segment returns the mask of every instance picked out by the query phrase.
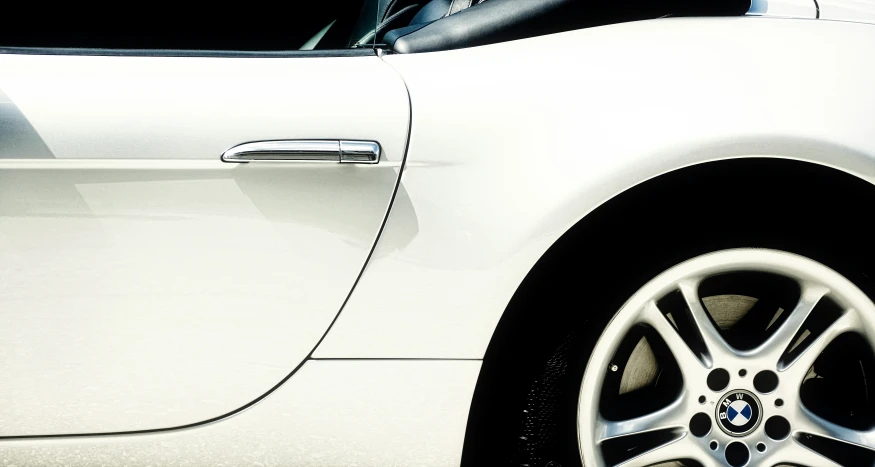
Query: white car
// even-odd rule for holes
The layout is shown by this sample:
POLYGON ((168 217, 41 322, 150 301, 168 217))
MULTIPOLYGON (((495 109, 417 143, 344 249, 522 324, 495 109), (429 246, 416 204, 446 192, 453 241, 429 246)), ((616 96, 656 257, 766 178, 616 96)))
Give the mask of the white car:
POLYGON ((83 5, 58 25, 0 32, 0 466, 532 466, 872 466, 875 460, 875 2, 862 0, 684 0, 617 2, 552 0, 328 0, 267 7, 251 17, 235 13, 255 6, 236 4, 223 21, 178 19, 172 11, 119 10, 108 20, 83 5))

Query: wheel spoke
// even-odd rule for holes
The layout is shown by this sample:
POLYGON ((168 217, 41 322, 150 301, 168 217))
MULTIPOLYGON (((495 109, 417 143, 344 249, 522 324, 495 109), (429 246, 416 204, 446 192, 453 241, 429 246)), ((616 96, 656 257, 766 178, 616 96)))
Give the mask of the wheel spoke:
MULTIPOLYGON (((843 276, 823 265, 793 253, 756 249, 736 249, 710 253, 678 264, 648 282, 626 301, 596 342, 578 396, 578 439, 582 464, 603 467, 648 467, 675 462, 696 462, 704 467, 725 467, 731 464, 807 467, 837 467, 875 460, 875 427, 853 423, 842 426, 808 410, 802 402, 802 384, 812 368, 825 378, 821 363, 829 356, 856 359, 856 340, 865 340, 875 349, 875 303, 843 276), (628 420, 606 420, 600 413, 628 413, 635 408, 615 405, 643 402, 649 407, 668 392, 680 394, 666 406, 628 420), (630 383, 629 375, 655 376, 659 386, 645 389, 630 383), (634 386, 635 397, 602 399, 601 395, 614 394, 619 381, 623 393, 634 386), (652 345, 646 358, 638 358, 643 336, 652 345), (843 336, 853 332, 855 340, 842 349, 843 336)), ((805 386, 805 396, 820 395, 815 383, 805 386)), ((854 409, 853 417, 865 416, 854 409)), ((635 415, 649 410, 642 407, 635 415)))
POLYGON ((752 352, 765 357, 777 364, 779 359, 790 347, 794 342, 795 338, 812 311, 829 289, 819 286, 804 285, 800 299, 795 308, 789 315, 785 321, 766 342, 752 352))
POLYGON ((692 454, 698 452, 698 447, 691 441, 688 433, 682 437, 656 447, 637 456, 615 465, 614 467, 647 467, 662 463, 671 461, 691 458, 696 459, 703 456, 693 456, 692 454))
POLYGON ((875 434, 872 430, 866 431, 859 431, 840 426, 821 417, 815 414, 803 406, 798 407, 799 414, 798 421, 799 426, 796 431, 840 442, 851 444, 871 450, 875 444, 875 434))
POLYGON ((843 314, 808 344, 794 360, 782 363, 784 364, 778 367, 779 371, 792 377, 791 379, 800 383, 817 358, 835 338, 844 333, 857 327, 858 323, 856 313, 852 310, 846 310, 843 314))
POLYGON ((821 454, 804 446, 794 439, 790 439, 783 445, 772 455, 761 464, 764 465, 780 465, 789 464, 795 466, 818 467, 844 467, 821 454))
POLYGON ((601 419, 597 420, 596 437, 599 442, 610 439, 662 430, 682 428, 689 422, 683 418, 683 407, 686 403, 687 395, 683 394, 668 406, 646 415, 623 421, 610 421, 601 419))
POLYGON ((712 360, 732 358, 733 351, 720 334, 703 305, 698 294, 698 283, 690 281, 684 281, 679 284, 679 288, 683 296, 689 310, 694 323, 703 341, 712 360))
POLYGON ((657 305, 654 301, 650 301, 645 307, 643 318, 660 336, 663 340, 677 363, 679 368, 685 379, 693 377, 692 373, 699 369, 703 370, 707 369, 707 365, 701 360, 659 309, 657 305))

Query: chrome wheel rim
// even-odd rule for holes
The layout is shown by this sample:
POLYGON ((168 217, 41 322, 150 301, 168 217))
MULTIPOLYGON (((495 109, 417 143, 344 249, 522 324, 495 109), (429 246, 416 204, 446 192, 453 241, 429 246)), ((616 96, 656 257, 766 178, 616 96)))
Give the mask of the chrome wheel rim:
POLYGON ((740 249, 712 253, 689 260, 662 273, 636 292, 612 319, 595 346, 584 374, 578 406, 578 440, 584 466, 647 466, 687 459, 708 467, 764 465, 839 466, 800 441, 813 436, 875 451, 875 430, 846 428, 819 415, 805 404, 799 390, 820 354, 838 338, 852 332, 874 348, 875 304, 850 281, 824 265, 797 255, 772 250, 740 249), (798 297, 776 322, 763 343, 741 350, 729 344, 704 305, 699 289, 712 278, 751 273, 764 274, 794 283, 798 288, 798 297), (680 384, 679 392, 660 408, 627 420, 605 416, 603 403, 606 375, 619 369, 614 361, 621 345, 631 332, 642 327, 657 335, 676 363, 680 384), (607 459, 608 444, 643 435, 661 435, 665 439, 629 458, 607 459), (836 310, 815 334, 806 328, 813 311, 826 308, 828 302, 836 310), (668 296, 682 297, 686 316, 669 316, 660 308, 668 296), (722 380, 714 375, 721 368, 729 374, 727 386, 714 390, 722 380), (702 421, 703 412, 711 422, 706 435, 692 420, 702 421), (752 428, 746 426, 754 415, 754 400, 759 406, 759 416, 752 428), (691 324, 685 334, 677 322, 682 319, 691 324), (784 428, 781 419, 790 425, 784 437, 776 427, 784 428), (738 402, 731 407, 723 404, 724 399, 738 402), (770 373, 778 378, 773 389, 770 373), (751 393, 753 400, 735 393, 751 393), (747 454, 747 459, 740 458, 741 447, 747 454))

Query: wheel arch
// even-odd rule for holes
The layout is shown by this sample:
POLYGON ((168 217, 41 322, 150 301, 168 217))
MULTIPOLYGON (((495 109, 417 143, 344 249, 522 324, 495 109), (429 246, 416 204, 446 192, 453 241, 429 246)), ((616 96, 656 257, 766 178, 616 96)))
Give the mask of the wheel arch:
MULTIPOLYGON (((549 308, 564 303, 575 294, 561 288, 574 286, 575 265, 590 269, 589 275, 616 276, 621 267, 593 272, 608 265, 608 260, 630 266, 635 258, 667 234, 649 232, 659 209, 668 205, 693 211, 703 207, 748 209, 752 226, 770 219, 786 225, 806 210, 820 212, 825 219, 801 219, 795 229, 809 227, 794 237, 792 229, 784 236, 777 235, 781 228, 749 229, 748 235, 738 223, 726 227, 741 237, 728 242, 729 232, 714 242, 690 241, 695 235, 686 230, 715 226, 719 221, 690 217, 690 224, 669 243, 682 247, 681 255, 691 257, 709 251, 731 247, 764 245, 805 254, 838 270, 859 285, 875 278, 875 251, 853 251, 866 241, 865 216, 875 204, 872 157, 844 146, 822 142, 749 138, 702 151, 673 156, 678 168, 661 172, 616 194, 578 220, 552 244, 529 271, 510 300, 495 329, 487 348, 470 409, 461 465, 501 465, 495 455, 500 452, 512 456, 500 461, 518 460, 523 423, 519 413, 533 380, 538 379, 537 367, 555 356, 556 347, 566 345, 569 329, 587 323, 587 318, 549 308), (620 258, 611 256, 611 245, 626 242, 629 246, 620 258), (821 237, 825 242, 841 238, 843 243, 820 249, 815 239, 821 237), (844 227, 835 221, 842 218, 849 218, 844 227), (737 192, 723 191, 735 184, 737 192), (862 270, 849 263, 865 264, 862 270), (677 201, 691 200, 685 207, 677 201), (700 160, 685 165, 682 160, 700 160)), ((674 264, 650 264, 633 270, 620 295, 630 296, 653 275, 674 264)), ((609 318, 623 303, 617 302, 600 312, 609 318)), ((663 228, 677 228, 675 213, 663 228)), ((872 288, 862 284, 864 290, 872 296, 872 288)))

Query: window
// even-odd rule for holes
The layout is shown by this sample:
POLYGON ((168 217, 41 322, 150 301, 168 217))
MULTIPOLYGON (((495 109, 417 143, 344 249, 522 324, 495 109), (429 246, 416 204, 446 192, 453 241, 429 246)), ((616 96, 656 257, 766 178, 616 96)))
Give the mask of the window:
POLYGON ((480 45, 614 23, 671 16, 705 16, 744 15, 750 7, 750 0, 628 0, 623 2, 576 0, 289 0, 260 5, 252 2, 222 2, 164 7, 149 3, 126 3, 112 8, 78 5, 68 11, 57 11, 54 5, 31 2, 27 13, 4 10, 5 17, 14 19, 0 28, 0 48, 19 47, 99 49, 144 49, 270 52, 279 51, 358 49, 362 51, 377 47, 400 53, 436 51, 480 45))
POLYGON ((430 0, 416 14, 406 27, 400 25, 382 36, 387 48, 399 53, 427 52, 475 46, 615 23, 652 19, 668 16, 709 16, 744 15, 750 6, 750 0, 627 0, 620 2, 615 1, 575 0, 430 0))
POLYGON ((266 51, 319 50, 372 47, 372 42, 356 45, 361 37, 373 31, 376 20, 376 0, 290 0, 261 4, 254 2, 215 2, 163 5, 158 3, 130 2, 108 6, 76 2, 76 7, 58 11, 53 4, 33 3, 22 12, 7 12, 7 20, 17 18, 0 28, 0 47, 76 48, 85 49, 158 49, 181 50, 266 51))

